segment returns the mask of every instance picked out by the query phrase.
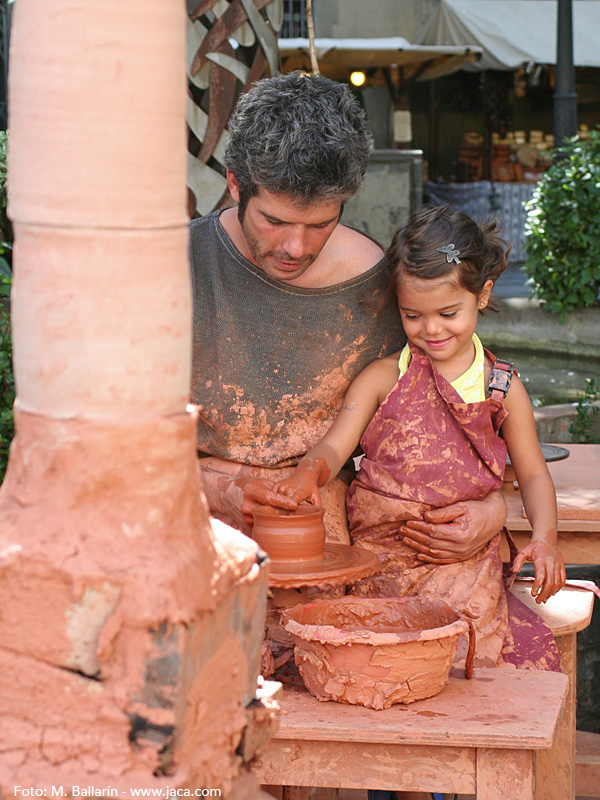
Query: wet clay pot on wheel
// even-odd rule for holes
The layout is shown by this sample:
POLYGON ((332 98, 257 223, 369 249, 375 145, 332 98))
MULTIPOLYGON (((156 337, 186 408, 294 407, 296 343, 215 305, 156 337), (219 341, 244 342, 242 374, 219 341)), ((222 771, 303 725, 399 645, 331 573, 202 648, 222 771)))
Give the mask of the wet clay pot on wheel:
POLYGON ((466 677, 471 677, 475 642, 472 624, 444 602, 430 595, 400 598, 356 598, 351 596, 299 605, 282 612, 282 625, 293 635, 295 644, 295 660, 307 688, 318 700, 331 700, 381 709, 396 703, 410 703, 439 693, 447 683, 449 671, 456 654, 459 635, 469 633, 469 647, 465 669, 466 677))
POLYGON ((300 505, 296 511, 290 512, 268 506, 261 506, 253 510, 254 520, 252 537, 269 556, 274 563, 299 562, 316 562, 323 558, 325 539, 325 528, 323 522, 324 512, 322 508, 309 505, 300 505))

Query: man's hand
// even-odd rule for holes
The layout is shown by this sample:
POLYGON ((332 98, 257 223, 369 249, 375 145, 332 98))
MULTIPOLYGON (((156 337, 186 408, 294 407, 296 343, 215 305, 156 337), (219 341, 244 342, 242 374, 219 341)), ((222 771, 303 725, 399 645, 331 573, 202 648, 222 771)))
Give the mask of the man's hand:
POLYGON ((273 488, 277 485, 274 481, 255 477, 243 476, 230 481, 225 493, 227 502, 231 515, 235 518, 241 517, 247 528, 251 530, 254 524, 253 509, 261 505, 268 505, 294 512, 299 505, 293 498, 280 494, 273 488))
POLYGON ((481 550, 498 532, 504 524, 506 517, 506 508, 500 492, 495 491, 482 501, 466 501, 426 512, 424 520, 411 520, 402 525, 399 530, 403 542, 418 552, 417 559, 426 563, 439 564, 450 564, 466 560, 481 550))

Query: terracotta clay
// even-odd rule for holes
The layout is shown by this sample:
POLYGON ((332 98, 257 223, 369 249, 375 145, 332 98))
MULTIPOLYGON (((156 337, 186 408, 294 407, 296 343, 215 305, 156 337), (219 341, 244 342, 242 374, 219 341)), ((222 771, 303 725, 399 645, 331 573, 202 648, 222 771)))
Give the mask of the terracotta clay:
POLYGON ((9 79, 9 208, 15 234, 12 310, 16 384, 15 435, 0 495, 0 723, 0 785, 7 800, 24 792, 72 794, 75 783, 102 794, 128 795, 131 788, 148 788, 166 797, 168 789, 219 789, 223 796, 261 796, 255 781, 239 783, 242 760, 236 751, 251 720, 245 707, 255 704, 269 573, 254 541, 210 518, 196 471, 196 419, 186 409, 190 385, 191 297, 187 257, 185 89, 185 5, 166 0, 18 0, 13 17, 9 79))
POLYGON ((318 700, 333 700, 380 709, 399 702, 408 703, 437 694, 445 686, 461 634, 469 632, 469 653, 467 657, 466 676, 471 677, 475 643, 471 621, 462 618, 447 604, 432 596, 423 595, 418 597, 372 599, 349 597, 317 601, 311 604, 296 606, 282 613, 282 622, 295 640, 295 659, 307 688, 318 700))
POLYGON ((323 509, 308 505, 301 505, 295 513, 262 505, 254 511, 255 522, 252 535, 255 540, 270 555, 270 586, 279 588, 340 586, 373 574, 379 567, 378 559, 374 554, 362 548, 326 542, 326 530, 323 524, 323 509))
POLYGON ((330 593, 334 587, 343 592, 345 584, 372 574, 379 568, 379 562, 375 555, 366 550, 339 544, 332 544, 326 541, 327 532, 323 522, 324 508, 301 504, 296 512, 289 512, 264 505, 254 510, 253 537, 270 556, 269 586, 275 590, 267 611, 266 626, 266 648, 269 654, 262 659, 263 676, 267 677, 292 657, 294 643, 291 634, 281 627, 278 609, 295 605, 306 596, 306 588, 316 591, 326 588, 330 593), (304 595, 302 599, 297 592, 304 588, 304 595))
POLYGON ((360 547, 325 543, 323 556, 320 560, 313 562, 277 562, 270 565, 270 587, 283 588, 291 588, 307 586, 319 589, 343 586, 361 578, 372 575, 379 570, 379 562, 374 554, 360 547))
POLYGON ((325 542, 325 528, 323 522, 323 508, 301 504, 295 512, 290 512, 268 506, 262 506, 253 510, 254 520, 252 537, 268 554, 272 562, 313 562, 322 559, 325 542))

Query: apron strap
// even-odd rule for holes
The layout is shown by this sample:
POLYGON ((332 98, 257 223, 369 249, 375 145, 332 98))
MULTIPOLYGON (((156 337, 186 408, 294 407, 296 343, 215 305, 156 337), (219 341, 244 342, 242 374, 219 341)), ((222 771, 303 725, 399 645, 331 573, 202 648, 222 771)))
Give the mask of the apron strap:
POLYGON ((496 359, 492 368, 487 391, 495 399, 500 401, 505 398, 508 391, 514 370, 514 362, 510 362, 499 359, 496 359))

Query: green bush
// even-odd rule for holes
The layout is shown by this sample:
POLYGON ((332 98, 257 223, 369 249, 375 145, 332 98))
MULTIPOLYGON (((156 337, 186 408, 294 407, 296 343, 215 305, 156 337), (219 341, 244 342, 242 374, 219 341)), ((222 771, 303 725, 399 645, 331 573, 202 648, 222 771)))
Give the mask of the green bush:
POLYGON ((573 443, 583 443, 600 444, 600 438, 593 434, 594 425, 596 421, 600 416, 600 408, 596 404, 600 397, 600 384, 597 384, 595 378, 588 378, 586 381, 586 387, 583 394, 575 405, 576 407, 576 416, 573 422, 570 424, 568 429, 571 434, 573 443))
MULTIPOLYGON (((6 214, 7 198, 6 184, 7 174, 7 159, 8 131, 0 131, 0 274, 5 275, 10 274, 10 270, 12 263, 12 249, 13 237, 12 226, 6 214)), ((3 290, 0 286, 0 294, 3 290)))
POLYGON ((10 319, 6 312, 0 312, 0 483, 2 480, 7 466, 9 446, 14 434, 14 425, 12 408, 15 397, 15 387, 12 366, 12 353, 10 319))
POLYGON ((576 137, 569 140, 560 150, 563 157, 555 161, 536 186, 531 200, 526 204, 525 245, 528 256, 523 270, 532 279, 534 295, 543 302, 546 308, 560 315, 560 320, 565 321, 568 312, 597 304, 600 285, 600 130, 593 130, 587 140, 581 141, 576 137))
POLYGON ((12 348, 10 319, 8 307, 12 277, 12 227, 6 215, 6 152, 8 133, 0 130, 0 482, 3 478, 6 468, 10 443, 14 435, 13 406, 15 395, 15 388, 12 364, 12 348))

